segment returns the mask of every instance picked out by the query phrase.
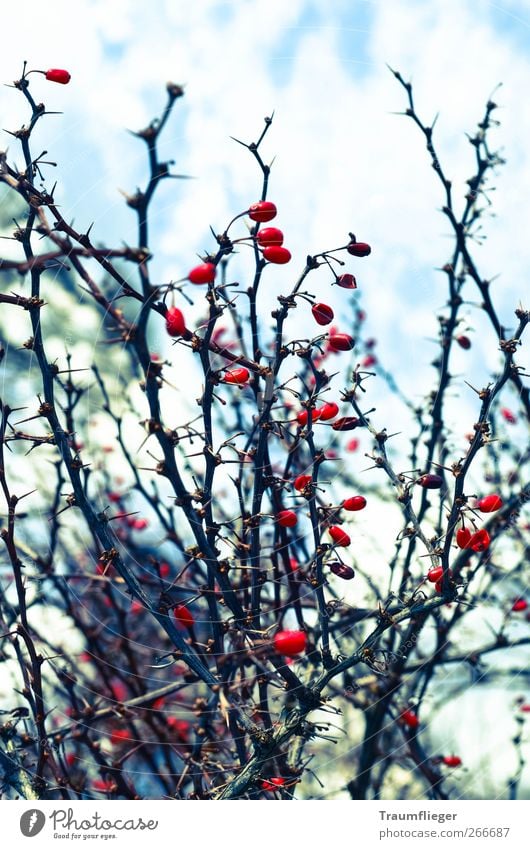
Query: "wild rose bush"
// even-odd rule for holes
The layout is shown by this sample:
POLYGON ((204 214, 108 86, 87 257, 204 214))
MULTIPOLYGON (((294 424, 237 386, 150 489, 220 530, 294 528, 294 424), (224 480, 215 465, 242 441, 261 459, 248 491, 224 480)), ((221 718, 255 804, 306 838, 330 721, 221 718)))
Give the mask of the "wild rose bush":
MULTIPOLYGON (((3 362, 0 475, 3 495, 1 583, 3 791, 7 798, 126 798, 285 799, 345 793, 351 798, 447 798, 455 795, 470 752, 439 751, 431 735, 441 705, 453 724, 460 720, 447 681, 452 669, 472 670, 463 687, 481 687, 492 652, 505 658, 494 674, 513 677, 523 670, 517 650, 529 642, 526 551, 530 398, 519 348, 530 313, 514 304, 513 327, 500 326, 494 291, 475 260, 475 236, 484 214, 491 178, 503 161, 490 145, 496 105, 490 100, 471 142, 475 159, 462 204, 437 156, 432 128, 417 115, 411 86, 395 73, 440 183, 452 244, 439 266, 448 286, 432 380, 419 403, 402 396, 391 373, 381 364, 360 300, 363 270, 373 247, 361 221, 345 222, 334 249, 311 245, 301 268, 291 254, 274 201, 274 175, 262 154, 272 121, 267 117, 255 143, 240 142, 257 163, 255 192, 212 237, 209 252, 196 260, 184 244, 175 258, 178 280, 153 281, 149 215, 159 183, 173 177, 172 163, 159 159, 159 139, 184 89, 170 82, 162 115, 136 134, 146 147, 146 185, 125 198, 137 217, 137 245, 120 247, 93 242, 88 221, 75 226, 61 214, 47 151, 35 156, 32 133, 60 92, 45 85, 70 83, 69 71, 53 68, 37 79, 25 69, 12 94, 26 99, 29 120, 11 133, 19 147, 0 155, 6 257, 1 258, 3 362), (452 369, 455 353, 472 348, 466 301, 478 296, 498 355, 498 372, 473 389, 452 369), (411 430, 395 449, 391 421, 369 402, 376 385, 408 413, 411 430), (453 392, 473 394, 474 418, 456 431, 446 416, 453 392), (289 288, 274 288, 278 265, 293 271, 289 288), (245 278, 233 278, 234 253, 247 264, 245 278), (272 316, 263 297, 263 286, 277 298, 272 316)), ((514 799, 521 790, 523 722, 530 708, 523 695, 514 702, 516 769, 503 791, 514 799)))

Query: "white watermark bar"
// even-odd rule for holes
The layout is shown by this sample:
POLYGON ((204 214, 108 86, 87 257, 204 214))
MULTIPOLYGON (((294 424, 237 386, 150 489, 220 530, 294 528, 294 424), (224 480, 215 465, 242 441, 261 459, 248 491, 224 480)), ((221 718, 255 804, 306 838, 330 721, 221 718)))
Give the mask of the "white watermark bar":
POLYGON ((464 846, 508 848, 528 845, 529 801, 396 802, 304 801, 291 803, 247 801, 235 817, 234 802, 157 801, 74 801, 66 803, 55 801, 29 803, 25 801, 5 801, 2 807, 2 845, 13 847, 31 846, 35 849, 75 844, 108 845, 133 849, 150 845, 166 845, 176 848, 194 838, 200 846, 210 839, 214 840, 216 849, 231 849, 239 845, 251 845, 253 849, 269 849, 273 845, 289 846, 295 833, 297 845, 310 849, 340 842, 345 849, 361 846, 365 849, 380 847, 448 846, 456 840, 464 846), (321 809, 324 803, 331 807, 325 814, 321 809), (275 812, 265 806, 275 804, 275 812))

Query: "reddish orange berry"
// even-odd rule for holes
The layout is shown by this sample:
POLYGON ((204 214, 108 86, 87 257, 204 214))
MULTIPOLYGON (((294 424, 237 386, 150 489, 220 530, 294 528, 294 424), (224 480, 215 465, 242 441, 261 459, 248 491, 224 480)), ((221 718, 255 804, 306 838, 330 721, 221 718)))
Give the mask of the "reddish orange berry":
POLYGON ((415 729, 419 727, 420 722, 418 717, 414 711, 410 709, 406 709, 408 710, 403 711, 400 717, 401 721, 410 729, 415 729))
POLYGON ((436 583, 440 580, 443 574, 443 567, 437 567, 430 570, 427 575, 428 582, 436 583))
POLYGON ((329 527, 328 531, 331 537, 336 545, 345 547, 351 545, 351 539, 349 535, 339 526, 333 526, 329 527))
MULTIPOLYGON (((303 410, 298 413, 296 418, 299 425, 304 426, 308 423, 309 418, 309 410, 303 410)), ((312 422, 316 422, 321 416, 321 411, 313 408, 310 412, 311 412, 311 418, 312 422)))
POLYGON ((328 340, 328 346, 331 351, 348 351, 354 348, 355 344, 354 338, 347 334, 340 333, 331 334, 328 340))
POLYGON ((485 496, 478 500, 476 506, 478 510, 484 513, 489 513, 494 512, 501 508, 503 504, 503 502, 500 496, 496 494, 490 494, 492 495, 485 496))
POLYGON ((456 534, 456 541, 458 546, 462 549, 466 549, 472 536, 471 531, 467 528, 463 527, 458 530, 456 534))
POLYGON ((342 505, 343 509, 350 511, 359 511, 365 508, 367 503, 366 498, 360 495, 356 495, 348 498, 344 500, 342 505))
POLYGON ((215 279, 216 275, 216 266, 210 262, 206 262, 195 267, 188 273, 188 279, 191 283, 199 285, 212 283, 215 279))
POLYGON ((290 510, 281 510, 276 516, 276 522, 282 527, 294 527, 297 523, 298 520, 295 512, 290 510))
POLYGON ((322 407, 317 410, 319 417, 321 421, 327 421, 333 418, 338 414, 339 410, 339 406, 334 402, 326 402, 322 407))
POLYGON ((315 320, 319 325, 325 325, 330 324, 334 317, 334 312, 330 306, 324 303, 317 303, 312 306, 312 313, 315 320))
POLYGON ((265 247, 262 253, 264 258, 269 262, 275 264, 287 264, 291 259, 291 254, 289 250, 281 246, 271 245, 272 246, 265 247))
POLYGON ((294 482, 294 487, 297 491, 301 491, 311 484, 312 479, 312 475, 306 475, 302 474, 297 477, 294 482))
POLYGON ((171 336, 175 337, 183 335, 186 329, 184 316, 180 309, 176 307, 170 307, 167 311, 165 316, 167 333, 171 336))
POLYGON ((272 777, 274 778, 263 780, 261 783, 261 788, 265 791, 271 792, 275 791, 279 789, 285 785, 285 779, 280 777, 272 777))
POLYGON ((273 638, 273 645, 276 652, 289 657, 294 657, 305 651, 307 643, 307 634, 303 631, 286 630, 277 632, 273 638))
POLYGON ((45 76, 46 80, 55 82, 64 85, 70 82, 71 76, 67 70, 53 68, 46 71, 45 76))
POLYGON ((186 605, 181 604, 176 606, 174 610, 174 616, 177 622, 181 625, 187 628, 193 627, 195 621, 192 614, 186 605))
POLYGON ((223 377, 223 382, 230 384, 243 385, 249 380, 250 374, 249 370, 243 367, 239 368, 226 371, 223 377))
POLYGON ((274 245, 281 246, 283 243, 284 237, 283 233, 280 229, 273 227, 267 227, 260 230, 256 237, 258 242, 261 247, 265 247, 274 245))
POLYGON ((454 755, 449 756, 444 756, 442 759, 443 764, 452 768, 461 766, 462 762, 461 757, 454 755))
POLYGON ((491 540, 490 536, 487 530, 481 529, 473 534, 470 539, 468 544, 466 547, 476 552, 480 552, 484 551, 489 547, 491 540))
POLYGON ((528 604, 526 600, 522 598, 519 598, 514 601, 511 608, 512 612, 523 612, 528 608, 528 604))
POLYGON ((277 215, 277 209, 274 203, 267 201, 260 201, 250 205, 248 212, 249 217, 254 221, 262 223, 272 220, 277 215))

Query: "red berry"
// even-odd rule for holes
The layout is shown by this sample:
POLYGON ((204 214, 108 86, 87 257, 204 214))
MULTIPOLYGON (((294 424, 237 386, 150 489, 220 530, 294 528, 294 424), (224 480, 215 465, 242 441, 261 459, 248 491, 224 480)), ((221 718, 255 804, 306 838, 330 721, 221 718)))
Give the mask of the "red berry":
POLYGON ((330 526, 328 531, 335 544, 339 546, 349 546, 351 543, 351 539, 349 535, 339 526, 330 526))
POLYGON ((312 306, 312 313, 315 320, 319 325, 325 325, 330 324, 334 317, 334 312, 330 306, 324 303, 317 303, 312 306))
POLYGON ((328 564, 330 570, 333 574, 342 579, 346 580, 350 580, 355 577, 355 573, 353 568, 347 565, 337 561, 328 564))
POLYGON ((468 336, 463 335, 459 335, 456 340, 457 342, 463 349, 467 350, 471 348, 471 341, 468 336))
POLYGON ((167 332, 170 336, 175 337, 183 335, 186 329, 184 316, 180 309, 176 307, 171 307, 167 310, 165 319, 166 321, 166 328, 167 332))
POLYGON ((274 777, 269 780, 263 780, 261 783, 261 788, 266 791, 274 791, 284 786, 285 784, 285 779, 280 777, 274 777))
POLYGON ((291 258, 291 254, 288 249, 276 245, 272 245, 263 249, 263 257, 269 262, 276 264, 285 264, 289 262, 291 258))
POLYGON ((274 635, 273 644, 275 651, 288 657, 293 657, 301 653, 306 649, 307 641, 307 634, 303 631, 295 631, 287 630, 278 632, 274 635))
POLYGON ((472 535, 466 547, 476 552, 480 552, 485 551, 489 547, 491 540, 489 533, 485 529, 481 529, 472 535))
POLYGON ((307 486, 311 484, 312 479, 311 475, 298 475, 294 482, 294 488, 298 491, 304 490, 307 486))
POLYGON ((47 71, 45 75, 46 80, 51 81, 62 84, 66 84, 70 81, 71 77, 70 73, 66 70, 53 68, 47 71))
POLYGON ((250 374, 247 368, 237 368, 232 370, 226 371, 223 377, 223 380, 225 383, 241 385, 246 383, 249 380, 250 374))
POLYGON ((352 416, 353 417, 343 417, 335 421, 332 425, 332 429, 336 431, 348 431, 354 429, 360 425, 360 419, 356 417, 352 416))
POLYGON ((190 723, 186 720, 179 719, 173 716, 166 717, 166 725, 175 735, 181 742, 185 742, 189 739, 190 727, 190 723))
MULTIPOLYGON (((298 413, 296 418, 299 425, 304 426, 308 423, 309 417, 309 410, 303 410, 298 413)), ((311 409, 311 418, 312 422, 316 422, 321 416, 320 410, 315 409, 311 409)))
POLYGON ((144 608, 143 603, 137 600, 133 600, 133 601, 130 608, 130 612, 133 614, 137 614, 143 611, 144 608))
POLYGON ((491 494, 483 497, 477 502, 476 506, 478 510, 484 513, 491 513, 496 511, 502 507, 503 502, 500 496, 496 494, 491 494))
POLYGON ((107 780, 100 779, 96 779, 92 781, 92 786, 96 791, 103 792, 114 792, 117 788, 116 783, 111 779, 105 779, 107 780))
POLYGON ((346 450, 353 452, 355 452, 359 447, 360 442, 357 438, 352 438, 346 445, 346 450))
POLYGON ((443 764, 450 767, 456 767, 461 766, 462 762, 461 757, 453 755, 451 756, 444 756, 442 759, 443 764))
POLYGON ((406 709, 408 710, 403 711, 400 718, 407 727, 411 729, 415 729, 419 726, 420 722, 418 717, 414 711, 410 709, 406 709))
POLYGON ((171 569, 170 564, 166 562, 161 562, 159 568, 159 573, 161 577, 166 578, 170 575, 171 569))
POLYGON ((123 496, 119 493, 115 492, 110 492, 107 497, 111 503, 119 503, 123 496))
POLYGON ((336 282, 340 287, 347 289, 356 289, 357 287, 356 278, 351 274, 344 274, 337 277, 336 282))
POLYGON ((443 483, 443 479, 441 476, 434 474, 424 474, 418 479, 417 483, 424 488, 429 489, 438 489, 442 487, 443 483))
POLYGON ((353 496, 344 500, 342 505, 343 509, 350 511, 359 511, 365 508, 367 502, 365 498, 360 495, 356 495, 358 496, 353 496))
POLYGON ((519 709, 520 709, 521 712, 526 713, 530 713, 530 704, 522 704, 519 709))
POLYGON ((436 583, 440 580, 443 574, 443 567, 437 567, 430 570, 427 575, 428 582, 436 583))
POLYGON ((149 524, 148 520, 143 518, 139 518, 134 520, 132 526, 134 530, 141 531, 145 530, 148 526, 149 524))
POLYGON ((500 412, 502 416, 508 423, 515 424, 517 421, 516 415, 508 408, 501 408, 500 412))
POLYGON ((339 406, 334 402, 326 402, 318 411, 319 417, 321 421, 327 421, 333 418, 338 414, 339 410, 339 406))
POLYGON ((371 252, 371 247, 367 243, 361 242, 352 241, 348 244, 347 249, 348 253, 354 256, 359 257, 363 257, 368 256, 371 252))
POLYGON ((272 220, 277 215, 277 209, 274 203, 267 201, 260 201, 251 205, 248 211, 249 217, 254 221, 262 223, 272 220))
POLYGON ((273 227, 269 227, 261 229, 257 235, 257 241, 261 247, 274 246, 272 245, 281 246, 283 243, 284 237, 283 233, 280 229, 273 227))
POLYGON ((528 608, 528 604, 526 600, 521 598, 515 600, 511 608, 512 612, 523 612, 528 608))
POLYGON ((471 531, 467 528, 460 528, 456 534, 456 541, 458 546, 462 549, 466 549, 472 536, 471 531))
POLYGON ((216 266, 210 262, 206 262, 195 267, 188 273, 188 279, 191 283, 200 285, 211 283, 215 280, 216 274, 216 266))
POLYGON ((117 745, 126 741, 130 740, 129 732, 125 729, 114 729, 111 733, 110 737, 110 741, 112 745, 117 745))
POLYGON ((355 340, 350 335, 342 333, 337 333, 329 336, 328 347, 333 351, 350 351, 355 345, 355 340))
POLYGON ((284 510, 279 512, 276 516, 276 522, 282 527, 294 527, 297 523, 298 520, 295 512, 290 510, 284 510))
POLYGON ((187 628, 191 628, 194 624, 194 618, 192 614, 186 605, 177 605, 174 610, 174 616, 177 622, 181 625, 187 628))

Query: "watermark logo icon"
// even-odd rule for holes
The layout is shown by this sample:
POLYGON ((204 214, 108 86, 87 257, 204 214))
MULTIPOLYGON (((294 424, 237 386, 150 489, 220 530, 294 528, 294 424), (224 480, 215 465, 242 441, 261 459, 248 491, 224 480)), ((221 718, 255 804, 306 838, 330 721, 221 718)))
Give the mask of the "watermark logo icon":
POLYGON ((30 809, 23 813, 20 819, 20 830, 25 837, 33 837, 39 834, 45 825, 46 819, 45 814, 41 811, 37 809, 30 809))

